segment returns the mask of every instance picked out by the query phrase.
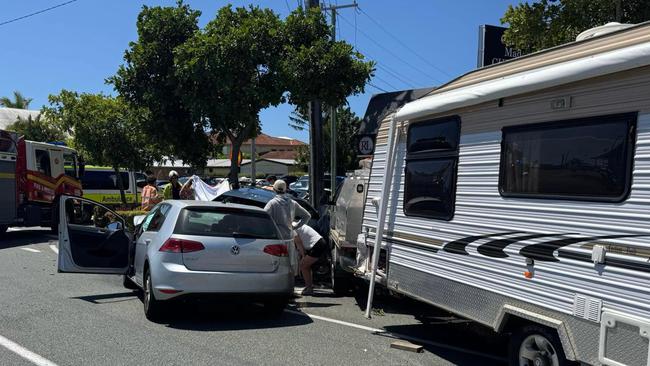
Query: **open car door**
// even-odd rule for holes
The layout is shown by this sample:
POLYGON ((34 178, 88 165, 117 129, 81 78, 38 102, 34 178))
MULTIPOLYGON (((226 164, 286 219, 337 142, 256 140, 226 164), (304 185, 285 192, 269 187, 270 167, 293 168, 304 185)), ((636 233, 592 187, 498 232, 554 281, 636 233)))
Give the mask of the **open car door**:
POLYGON ((59 239, 58 272, 112 274, 125 274, 128 268, 130 248, 132 244, 132 237, 126 228, 124 219, 106 207, 96 202, 78 197, 62 195, 59 202, 59 239))

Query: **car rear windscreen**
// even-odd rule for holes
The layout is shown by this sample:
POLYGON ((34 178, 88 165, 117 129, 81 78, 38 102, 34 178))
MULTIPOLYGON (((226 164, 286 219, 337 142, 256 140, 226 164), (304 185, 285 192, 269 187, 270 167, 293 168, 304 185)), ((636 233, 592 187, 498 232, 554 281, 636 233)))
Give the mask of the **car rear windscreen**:
POLYGON ((265 239, 278 239, 278 235, 276 227, 270 217, 264 212, 258 212, 235 209, 231 209, 204 207, 190 207, 182 210, 175 228, 175 233, 179 234, 192 235, 226 237, 235 237, 265 239))

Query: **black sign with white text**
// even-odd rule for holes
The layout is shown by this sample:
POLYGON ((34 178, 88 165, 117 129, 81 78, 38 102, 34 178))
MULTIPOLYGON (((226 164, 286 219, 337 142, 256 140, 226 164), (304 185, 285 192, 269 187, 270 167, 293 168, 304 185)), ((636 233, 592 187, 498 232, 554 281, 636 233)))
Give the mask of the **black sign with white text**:
POLYGON ((518 57, 522 56, 522 52, 519 50, 505 45, 502 40, 503 34, 507 28, 489 25, 481 25, 479 28, 479 48, 477 66, 478 68, 494 64, 518 57))

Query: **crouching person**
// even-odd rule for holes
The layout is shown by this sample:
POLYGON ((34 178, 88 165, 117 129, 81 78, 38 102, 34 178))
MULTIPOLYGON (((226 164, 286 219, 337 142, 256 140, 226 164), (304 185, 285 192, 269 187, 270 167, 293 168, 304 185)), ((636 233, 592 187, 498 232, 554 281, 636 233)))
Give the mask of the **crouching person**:
POLYGON ((316 231, 307 225, 303 225, 295 230, 296 235, 294 240, 296 244, 297 249, 301 255, 300 268, 305 283, 305 287, 301 293, 301 295, 313 295, 313 278, 311 270, 312 265, 323 255, 327 252, 328 247, 322 236, 316 231))

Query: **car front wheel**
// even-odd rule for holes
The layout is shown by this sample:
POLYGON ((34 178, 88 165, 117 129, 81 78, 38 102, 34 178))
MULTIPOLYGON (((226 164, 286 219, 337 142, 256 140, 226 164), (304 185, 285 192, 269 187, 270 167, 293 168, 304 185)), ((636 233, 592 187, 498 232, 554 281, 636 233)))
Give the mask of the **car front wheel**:
POLYGON ((144 310, 146 318, 152 321, 160 320, 164 312, 164 305, 161 301, 156 299, 153 290, 153 286, 150 271, 145 272, 145 282, 143 298, 144 310))

